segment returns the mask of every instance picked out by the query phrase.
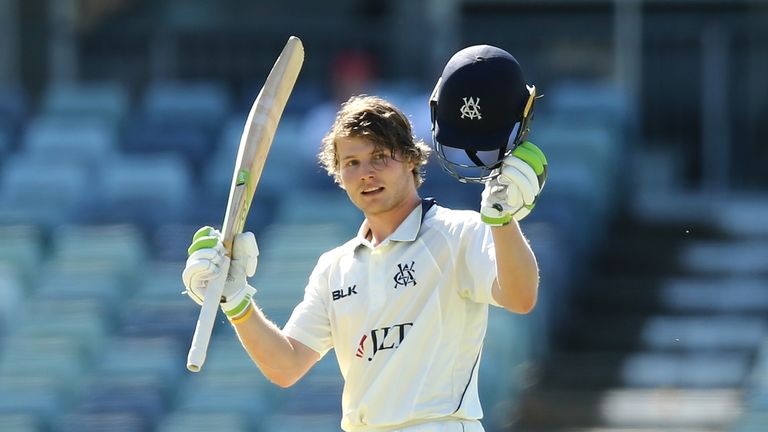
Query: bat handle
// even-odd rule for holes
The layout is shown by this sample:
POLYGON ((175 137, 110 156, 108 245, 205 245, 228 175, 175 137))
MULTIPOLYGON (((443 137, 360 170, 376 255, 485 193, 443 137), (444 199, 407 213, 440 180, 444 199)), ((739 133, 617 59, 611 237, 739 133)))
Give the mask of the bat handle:
POLYGON ((201 308, 190 348, 188 353, 187 364, 187 369, 192 372, 199 372, 204 364, 210 339, 218 310, 220 301, 226 281, 229 268, 229 260, 226 260, 216 278, 209 281, 203 304, 201 308))

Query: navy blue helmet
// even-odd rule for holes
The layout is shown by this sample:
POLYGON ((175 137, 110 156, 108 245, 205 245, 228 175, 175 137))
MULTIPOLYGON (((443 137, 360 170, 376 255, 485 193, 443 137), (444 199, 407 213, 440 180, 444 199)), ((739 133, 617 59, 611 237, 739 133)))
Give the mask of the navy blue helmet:
POLYGON ((432 136, 436 154, 443 169, 462 182, 483 182, 498 175, 498 170, 505 156, 526 139, 530 126, 536 94, 536 86, 526 84, 520 65, 514 57, 502 49, 487 45, 477 45, 465 48, 453 55, 446 65, 430 98, 430 105, 432 125, 432 136))

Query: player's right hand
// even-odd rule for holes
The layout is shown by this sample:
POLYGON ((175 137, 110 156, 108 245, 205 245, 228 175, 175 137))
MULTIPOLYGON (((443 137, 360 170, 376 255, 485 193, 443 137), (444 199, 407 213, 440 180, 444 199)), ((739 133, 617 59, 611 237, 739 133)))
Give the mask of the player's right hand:
POLYGON ((481 220, 491 226, 501 226, 509 223, 512 219, 519 221, 526 217, 533 209, 546 180, 548 163, 544 154, 536 145, 526 140, 505 158, 497 176, 488 181, 482 194, 481 207, 481 220))
POLYGON ((232 260, 227 256, 220 232, 209 226, 201 228, 196 232, 188 249, 188 257, 182 277, 188 295, 198 304, 203 304, 209 282, 221 276, 222 268, 226 268, 226 262, 230 261, 228 274, 220 302, 222 309, 229 318, 235 318, 244 312, 256 290, 248 284, 246 278, 254 274, 257 266, 258 248, 254 235, 249 232, 238 234, 233 240, 232 260))

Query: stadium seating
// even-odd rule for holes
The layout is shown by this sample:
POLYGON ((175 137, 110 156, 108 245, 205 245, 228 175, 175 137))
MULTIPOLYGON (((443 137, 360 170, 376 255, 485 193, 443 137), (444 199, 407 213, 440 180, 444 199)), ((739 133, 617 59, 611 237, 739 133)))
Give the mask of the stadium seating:
POLYGON ((248 432, 254 429, 248 427, 249 423, 243 415, 229 412, 225 413, 176 412, 166 415, 157 428, 157 432, 207 432, 213 430, 221 432, 248 432))
POLYGON ((160 421, 167 409, 167 390, 157 384, 146 380, 122 379, 114 379, 107 377, 98 377, 87 384, 82 396, 74 410, 74 416, 87 416, 97 414, 120 414, 132 416, 145 425, 143 430, 147 430, 149 425, 153 425, 160 421))
POLYGON ((25 288, 15 268, 8 264, 0 260, 0 296, 6 300, 0 306, 0 334, 7 330, 13 324, 18 313, 19 306, 24 295, 25 288))
POLYGON ((182 122, 175 123, 147 115, 134 117, 127 128, 122 145, 123 154, 132 155, 157 154, 167 154, 184 157, 190 165, 200 170, 207 167, 203 166, 213 149, 213 140, 211 134, 204 125, 192 123, 186 124, 182 122))
POLYGON ((92 223, 132 223, 145 228, 172 221, 183 220, 185 209, 191 195, 192 182, 189 167, 184 159, 179 155, 127 155, 107 160, 101 164, 99 174, 100 184, 95 191, 99 198, 89 211, 92 223))
POLYGON ((26 418, 31 417, 37 420, 37 425, 48 425, 58 416, 69 408, 65 396, 56 380, 50 377, 38 376, 24 376, 19 378, 4 376, 0 382, 0 415, 7 416, 20 416, 26 418))
POLYGON ((101 432, 107 430, 113 432, 142 432, 148 430, 151 426, 138 416, 129 412, 107 413, 74 413, 64 416, 58 420, 53 430, 56 432, 101 432))
POLYGON ((127 89, 118 82, 108 82, 57 82, 46 88, 41 98, 41 110, 44 114, 66 116, 101 116, 118 123, 122 122, 130 110, 130 99, 127 89))
POLYGON ((232 108, 232 101, 231 96, 224 83, 215 81, 184 82, 178 81, 158 81, 148 85, 143 94, 140 103, 140 112, 150 117, 171 124, 196 125, 203 125, 214 133, 218 130, 232 108))
POLYGON ((16 150, 19 146, 14 144, 18 134, 23 127, 29 114, 30 106, 29 96, 23 88, 10 85, 4 85, 0 84, 0 141, 4 141, 6 146, 5 151, 16 150))
POLYGON ((5 130, 0 129, 0 157, 4 157, 11 152, 11 139, 10 132, 5 130))
POLYGON ((40 115, 30 120, 23 133, 21 144, 24 152, 35 158, 50 162, 73 161, 86 163, 93 168, 116 153, 118 149, 118 135, 117 126, 114 121, 98 115, 61 116, 57 115, 40 115))
POLYGON ((95 181, 88 166, 80 160, 63 160, 56 163, 38 158, 28 154, 16 154, 7 158, 0 173, 0 219, 4 219, 7 223, 34 223, 49 229, 66 221, 77 221, 81 216, 81 210, 89 205, 93 197, 89 190, 95 181))
POLYGON ((29 414, 4 414, 0 413, 0 430, 4 430, 18 432, 39 432, 43 430, 40 420, 34 416, 29 414))

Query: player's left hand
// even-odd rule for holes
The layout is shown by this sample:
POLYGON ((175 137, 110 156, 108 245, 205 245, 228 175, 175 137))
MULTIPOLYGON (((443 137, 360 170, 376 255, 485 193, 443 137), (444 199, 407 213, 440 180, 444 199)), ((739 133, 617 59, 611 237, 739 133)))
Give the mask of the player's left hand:
POLYGON ((481 209, 481 220, 491 226, 500 226, 505 225, 513 219, 519 221, 526 217, 533 209, 547 177, 547 159, 541 150, 531 142, 525 141, 516 148, 504 160, 498 176, 486 182, 485 188, 482 194, 481 209))
POLYGON ((230 261, 220 304, 223 311, 231 318, 243 312, 256 290, 247 283, 247 277, 254 275, 257 266, 259 250, 254 235, 248 232, 236 235, 233 241, 232 260, 227 256, 220 232, 209 225, 198 230, 193 237, 193 241, 188 250, 189 255, 182 276, 184 284, 187 289, 186 293, 198 304, 203 304, 209 282, 220 276, 222 269, 226 267, 226 261, 230 261))

